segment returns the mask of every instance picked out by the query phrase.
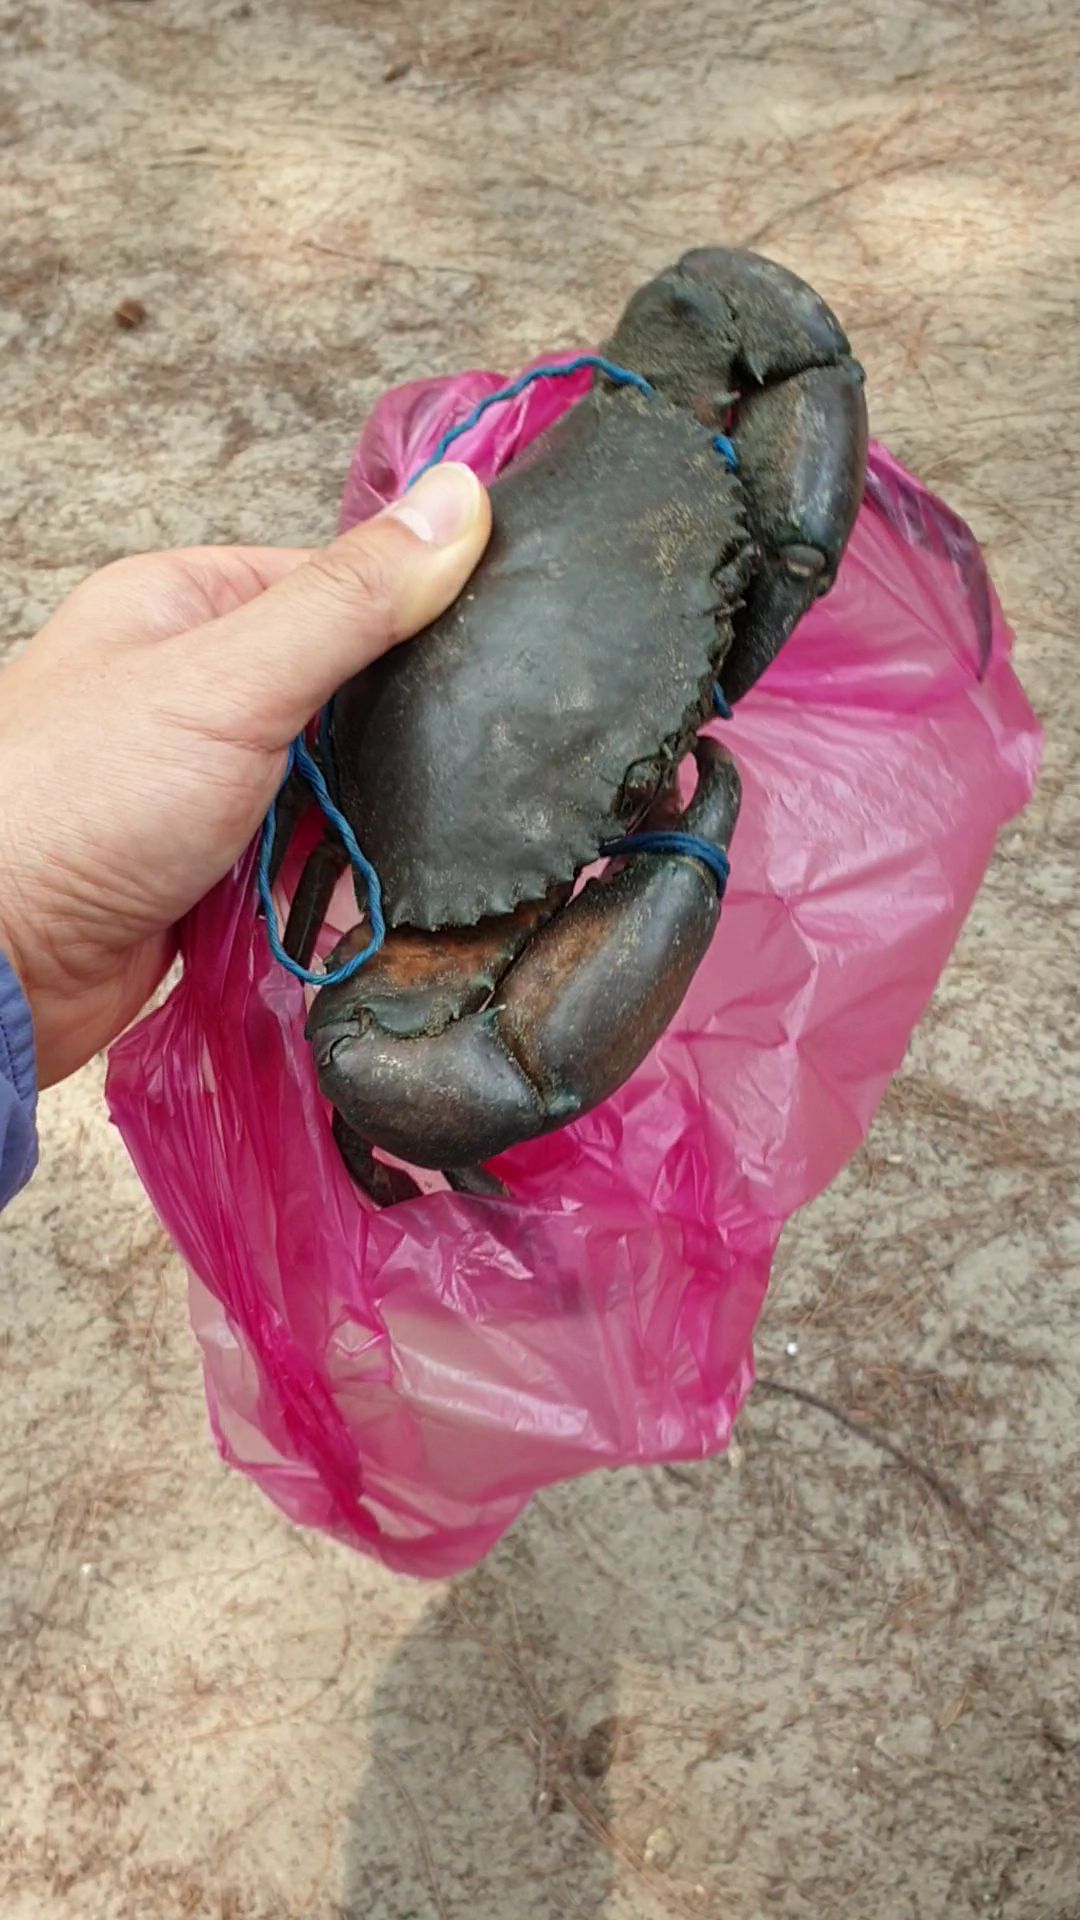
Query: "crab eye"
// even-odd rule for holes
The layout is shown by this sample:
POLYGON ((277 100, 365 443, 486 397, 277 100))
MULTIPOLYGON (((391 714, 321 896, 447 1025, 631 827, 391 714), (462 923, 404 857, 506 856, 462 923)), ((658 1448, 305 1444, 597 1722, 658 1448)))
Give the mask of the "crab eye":
POLYGON ((794 578, 809 580, 824 574, 827 562, 825 554, 819 549, 811 546, 795 544, 783 549, 783 558, 786 569, 794 578))

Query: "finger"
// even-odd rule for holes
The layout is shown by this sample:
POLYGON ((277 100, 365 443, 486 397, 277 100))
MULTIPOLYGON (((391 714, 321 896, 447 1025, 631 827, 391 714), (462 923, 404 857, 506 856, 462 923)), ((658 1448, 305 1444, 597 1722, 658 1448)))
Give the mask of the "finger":
POLYGON ((227 616, 259 597, 309 560, 316 548, 207 546, 184 549, 127 563, 134 569, 146 567, 146 579, 133 578, 130 591, 133 616, 130 627, 138 638, 164 638, 227 616), (169 565, 168 583, 150 577, 156 560, 169 565))
POLYGON ((295 548, 204 546, 129 556, 107 565, 83 581, 56 612, 39 638, 51 646, 84 648, 88 641, 130 644, 163 640, 233 612, 277 583, 311 557, 312 548, 295 548))
POLYGON ((177 550, 174 559, 202 593, 209 606, 208 619, 219 618, 246 604, 278 583, 311 558, 316 549, 312 547, 236 546, 203 546, 177 550))
POLYGON ((204 726, 225 728, 248 744, 281 747, 345 681, 403 638, 416 634, 450 604, 477 563, 490 533, 490 507, 485 490, 469 469, 449 462, 433 469, 399 502, 286 573, 261 596, 220 620, 176 640, 174 693, 181 700, 186 688, 197 701, 197 716, 204 726))

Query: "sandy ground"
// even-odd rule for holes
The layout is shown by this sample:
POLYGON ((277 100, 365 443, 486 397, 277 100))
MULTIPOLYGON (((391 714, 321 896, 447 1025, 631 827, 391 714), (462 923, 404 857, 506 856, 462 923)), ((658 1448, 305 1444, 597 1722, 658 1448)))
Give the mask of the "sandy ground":
POLYGON ((863 1154, 787 1235, 758 1350, 762 1376, 730 1456, 707 1466, 599 1479, 546 1495, 480 1572, 444 1590, 408 1585, 289 1527, 212 1453, 180 1273, 104 1118, 97 1067, 42 1102, 42 1175, 3 1221, 1 1912, 6 1920, 659 1920, 665 1916, 1078 1920, 1080 1900, 1076 1111, 1077 802, 1065 771, 1076 742, 1078 18, 1069 0, 774 0, 519 7, 465 0, 0 0, 0 632, 17 645, 90 566, 132 548, 206 540, 317 540, 330 530, 351 438, 386 383, 467 363, 503 365, 604 327, 633 283, 691 242, 753 241, 807 271, 845 315, 870 374, 877 432, 968 515, 987 544, 1050 745, 1037 803, 1004 841, 961 945, 863 1154), (123 332, 111 315, 123 297, 146 303, 146 325, 123 332), (841 1424, 839 1414, 882 1430, 910 1463, 841 1424), (964 1504, 943 1497, 919 1465, 954 1483, 964 1504))

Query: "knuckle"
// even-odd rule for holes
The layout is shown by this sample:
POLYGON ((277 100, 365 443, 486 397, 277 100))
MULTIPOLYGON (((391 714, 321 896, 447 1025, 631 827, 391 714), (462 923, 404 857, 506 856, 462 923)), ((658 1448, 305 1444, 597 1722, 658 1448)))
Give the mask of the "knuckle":
POLYGON ((80 612, 96 608, 111 609, 118 605, 123 606, 142 595, 147 587, 149 570, 146 556, 137 555, 114 559, 103 564, 79 583, 70 596, 68 604, 78 608, 80 612))
POLYGON ((111 648, 169 633, 209 617, 190 573, 176 555, 165 553, 127 556, 107 562, 83 580, 68 597, 50 623, 57 642, 84 651, 90 636, 111 648))
POLYGON ((106 562, 84 583, 86 587, 108 592, 135 595, 174 590, 188 581, 190 572, 180 554, 168 551, 159 553, 146 553, 123 556, 106 562))

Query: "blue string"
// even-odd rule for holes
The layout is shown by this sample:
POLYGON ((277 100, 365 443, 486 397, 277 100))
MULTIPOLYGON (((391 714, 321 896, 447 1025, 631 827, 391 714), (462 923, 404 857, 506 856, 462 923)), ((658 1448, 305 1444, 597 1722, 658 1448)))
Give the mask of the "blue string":
POLYGON ((718 681, 713 688, 713 707, 718 717, 726 721, 733 719, 733 711, 718 681))
POLYGON ((352 865, 365 881, 371 938, 367 947, 336 969, 318 972, 302 966, 286 953, 279 934, 269 875, 275 832, 274 809, 268 814, 263 826, 257 870, 258 891, 266 919, 269 943, 274 957, 289 973, 306 984, 318 986, 335 985, 351 978, 381 947, 385 938, 385 928, 378 875, 362 853, 349 822, 334 804, 322 772, 301 736, 290 744, 285 780, 298 768, 311 787, 325 816, 338 830, 352 865))
POLYGON ((508 386, 487 396, 475 406, 465 420, 442 435, 429 459, 414 473, 408 483, 407 490, 444 457, 449 448, 456 440, 476 426, 489 407, 515 398, 538 379, 550 377, 564 377, 588 368, 601 371, 617 385, 632 387, 650 398, 656 390, 642 376, 596 355, 581 355, 565 363, 536 367, 524 373, 508 386))
MULTIPOLYGON (((379 878, 370 862, 366 859, 346 818, 335 805, 325 778, 301 733, 290 745, 283 787, 297 769, 308 782, 326 818, 338 829, 352 866, 366 884, 371 937, 368 947, 334 970, 320 973, 302 966, 285 952, 278 929, 268 873, 275 836, 275 807, 270 808, 263 825, 256 879, 273 956, 289 973, 306 984, 321 986, 338 984, 352 977, 381 947, 385 938, 379 878)), ((443 458, 451 446, 478 423, 489 407, 514 399, 538 379, 569 376, 585 369, 597 370, 618 386, 628 386, 651 398, 656 390, 643 376, 596 355, 584 354, 565 362, 534 367, 475 405, 465 420, 443 433, 430 456, 408 480, 406 491, 443 458)), ((692 834, 640 834, 601 849, 604 854, 665 851, 693 853, 713 871, 721 896, 730 870, 726 855, 692 834)), ((318 747, 327 767, 332 769, 331 701, 321 711, 318 722, 318 747)), ((739 466, 734 442, 725 434, 712 435, 712 445, 733 472, 739 466)), ((714 687, 713 706, 723 719, 731 718, 731 710, 719 686, 714 687)))
POLYGON ((600 851, 605 857, 630 856, 641 854, 671 854, 698 859, 710 870, 716 882, 718 897, 722 900, 730 874, 730 861, 724 851, 699 835, 679 830, 667 830, 633 834, 601 846, 600 851))

